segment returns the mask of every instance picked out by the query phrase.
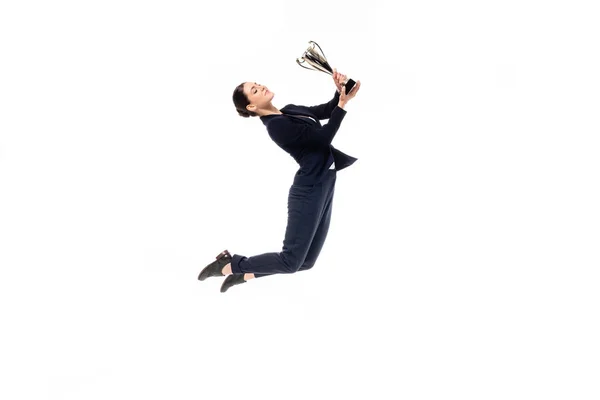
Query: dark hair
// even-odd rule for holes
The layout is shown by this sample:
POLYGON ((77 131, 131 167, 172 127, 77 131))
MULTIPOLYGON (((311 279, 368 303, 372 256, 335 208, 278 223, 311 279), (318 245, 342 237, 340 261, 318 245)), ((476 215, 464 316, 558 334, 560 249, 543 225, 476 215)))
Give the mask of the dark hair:
POLYGON ((259 115, 246 109, 246 106, 251 104, 246 95, 243 91, 244 83, 242 83, 235 88, 233 95, 233 101, 237 111, 239 115, 245 118, 252 116, 257 116, 259 115))

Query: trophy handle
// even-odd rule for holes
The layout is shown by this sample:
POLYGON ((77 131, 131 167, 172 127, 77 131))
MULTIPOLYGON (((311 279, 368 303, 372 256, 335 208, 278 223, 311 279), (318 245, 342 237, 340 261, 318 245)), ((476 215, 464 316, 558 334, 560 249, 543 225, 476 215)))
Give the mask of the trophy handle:
POLYGON ((296 60, 298 64, 299 65, 304 68, 309 70, 314 71, 314 69, 306 67, 307 66, 302 65, 303 61, 304 63, 305 61, 306 60, 302 59, 302 63, 301 63, 299 58, 296 59, 296 60))
POLYGON ((317 46, 323 55, 325 59, 327 58, 321 48, 317 43, 313 41, 309 41, 309 44, 311 44, 311 43, 317 46))

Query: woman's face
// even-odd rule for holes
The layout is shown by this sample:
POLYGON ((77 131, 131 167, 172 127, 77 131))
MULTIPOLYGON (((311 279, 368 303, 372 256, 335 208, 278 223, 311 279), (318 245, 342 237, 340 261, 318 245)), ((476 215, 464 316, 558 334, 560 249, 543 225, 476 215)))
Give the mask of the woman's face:
MULTIPOLYGON (((274 93, 269 91, 266 86, 259 84, 255 82, 244 82, 244 92, 250 102, 249 106, 253 105, 257 108, 264 108, 270 103, 274 96, 274 93)), ((251 111, 255 111, 252 108, 251 111)))

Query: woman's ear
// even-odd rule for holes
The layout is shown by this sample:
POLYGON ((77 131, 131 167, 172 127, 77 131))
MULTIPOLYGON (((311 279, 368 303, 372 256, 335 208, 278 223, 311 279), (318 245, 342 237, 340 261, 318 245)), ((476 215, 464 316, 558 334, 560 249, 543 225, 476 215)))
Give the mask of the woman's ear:
POLYGON ((250 112, 255 112, 256 108, 256 106, 251 104, 250 104, 246 106, 247 110, 252 111, 250 112))

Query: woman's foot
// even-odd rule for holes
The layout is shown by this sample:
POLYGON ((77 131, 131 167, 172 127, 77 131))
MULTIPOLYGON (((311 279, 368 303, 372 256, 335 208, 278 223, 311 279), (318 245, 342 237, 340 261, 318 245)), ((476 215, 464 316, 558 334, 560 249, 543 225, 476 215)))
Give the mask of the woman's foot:
POLYGON ((215 261, 205 267, 201 272, 198 277, 201 282, 209 277, 222 276, 227 275, 223 272, 228 270, 231 275, 231 261, 232 257, 226 249, 217 256, 215 261))
POLYGON ((222 285, 220 291, 222 293, 226 292, 230 287, 236 285, 241 284, 246 282, 245 278, 245 274, 232 274, 228 276, 227 276, 222 285))
POLYGON ((244 273, 242 274, 232 274, 227 277, 224 281, 220 289, 222 293, 226 292, 230 287, 239 284, 244 283, 250 279, 256 278, 255 277, 253 273, 244 273))

